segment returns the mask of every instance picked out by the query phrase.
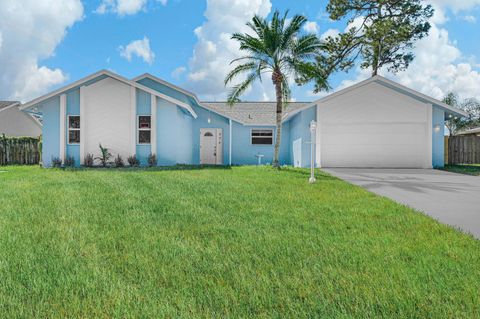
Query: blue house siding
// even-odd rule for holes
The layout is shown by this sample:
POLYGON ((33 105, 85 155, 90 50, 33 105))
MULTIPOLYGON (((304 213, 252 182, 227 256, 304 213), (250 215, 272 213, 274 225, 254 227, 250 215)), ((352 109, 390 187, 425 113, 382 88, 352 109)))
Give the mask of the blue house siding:
POLYGON ((52 163, 52 158, 60 156, 59 152, 60 148, 60 97, 56 96, 46 101, 40 106, 43 116, 42 141, 42 161, 44 167, 51 167, 52 163))
POLYGON ((214 112, 208 110, 195 104, 193 107, 194 110, 198 115, 197 119, 193 120, 192 138, 193 144, 193 159, 192 163, 196 165, 200 164, 200 128, 217 128, 222 129, 223 135, 223 164, 228 165, 229 163, 229 119, 214 112))
MULTIPOLYGON (((148 93, 138 89, 136 91, 136 114, 137 118, 141 115, 151 115, 151 95, 148 93)), ((140 162, 140 165, 144 166, 148 165, 148 158, 151 153, 151 144, 138 144, 138 122, 136 122, 136 156, 140 162)))
POLYGON ((311 149, 311 144, 310 146, 311 139, 309 127, 312 120, 316 120, 316 107, 314 106, 298 113, 289 120, 290 124, 290 138, 289 142, 290 146, 290 151, 289 155, 291 160, 291 164, 295 166, 307 167, 310 165, 311 149))
POLYGON ((158 165, 163 166, 181 164, 187 164, 192 163, 193 155, 192 148, 193 142, 192 135, 192 122, 193 118, 184 112, 178 106, 157 97, 157 159, 158 165))
POLYGON ((191 105, 191 106, 195 105, 195 103, 194 99, 190 96, 176 90, 172 88, 161 83, 155 81, 149 78, 144 78, 137 81, 137 83, 139 83, 143 85, 156 91, 191 105))
POLYGON ((79 144, 68 144, 68 115, 80 115, 80 91, 78 87, 77 89, 69 91, 66 95, 66 116, 65 131, 66 137, 65 135, 66 143, 66 157, 73 157, 75 162, 75 166, 80 166, 80 148, 79 144))
POLYGON ((445 124, 445 112, 440 108, 433 106, 432 115, 432 126, 433 124, 432 133, 433 137, 432 146, 432 164, 434 168, 440 168, 444 167, 444 146, 445 124))
MULTIPOLYGON (((273 159, 274 147, 276 132, 276 126, 245 126, 236 122, 233 122, 232 143, 232 163, 235 165, 255 165, 258 163, 258 159, 256 155, 263 155, 262 164, 272 163, 273 159), (274 133, 273 145, 253 145, 251 142, 251 129, 272 129, 274 133)), ((289 153, 289 131, 290 123, 284 123, 282 130, 282 141, 280 149, 279 160, 281 165, 290 164, 289 153)))

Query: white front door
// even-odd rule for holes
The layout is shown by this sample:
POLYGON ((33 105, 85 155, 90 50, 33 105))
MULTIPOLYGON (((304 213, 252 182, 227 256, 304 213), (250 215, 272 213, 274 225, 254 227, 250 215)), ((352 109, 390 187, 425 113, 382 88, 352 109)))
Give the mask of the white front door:
POLYGON ((200 164, 219 165, 223 164, 223 138, 222 129, 214 128, 209 129, 200 129, 200 164))

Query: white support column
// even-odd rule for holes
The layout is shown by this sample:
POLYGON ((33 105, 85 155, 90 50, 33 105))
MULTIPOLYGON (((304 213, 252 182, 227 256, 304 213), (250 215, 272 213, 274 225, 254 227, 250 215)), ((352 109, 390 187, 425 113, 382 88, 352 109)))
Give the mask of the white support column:
POLYGON ((233 165, 232 164, 232 139, 233 141, 232 134, 232 121, 233 120, 229 119, 229 166, 233 165))
POLYGON ((80 89, 80 147, 79 145, 80 151, 80 164, 84 166, 85 151, 86 139, 85 141, 86 132, 85 109, 85 86, 81 86, 80 89))
POLYGON ((426 134, 427 145, 426 149, 427 149, 425 168, 432 168, 433 166, 433 133, 433 105, 431 104, 427 104, 426 107, 426 121, 427 125, 426 134))
POLYGON ((131 155, 136 154, 136 140, 137 122, 137 118, 136 113, 137 115, 136 108, 136 89, 132 84, 131 89, 131 99, 130 103, 131 111, 131 132, 130 130, 131 136, 131 149, 130 153, 133 154, 131 155))
POLYGON ((321 168, 322 167, 321 160, 321 120, 320 109, 318 105, 316 106, 317 112, 317 118, 316 137, 316 149, 315 154, 316 152, 316 166, 317 168, 321 168))
POLYGON ((60 114, 59 118, 60 124, 60 143, 59 156, 62 162, 66 161, 65 160, 66 152, 66 94, 61 94, 60 97, 60 114))
POLYGON ((151 94, 151 153, 157 155, 157 98, 155 95, 151 94))

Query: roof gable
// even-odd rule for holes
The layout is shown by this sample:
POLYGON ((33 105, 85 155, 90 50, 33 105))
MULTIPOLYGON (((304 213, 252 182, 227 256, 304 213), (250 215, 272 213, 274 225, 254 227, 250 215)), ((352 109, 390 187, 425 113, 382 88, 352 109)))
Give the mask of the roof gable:
POLYGON ((438 100, 419 92, 393 81, 378 75, 363 81, 356 84, 333 93, 322 98, 312 103, 313 104, 319 104, 327 101, 334 98, 353 91, 370 84, 375 82, 380 84, 388 88, 409 96, 413 98, 421 101, 425 103, 429 103, 437 106, 442 108, 448 112, 453 114, 457 116, 467 116, 467 113, 459 109, 453 107, 443 102, 438 100))
POLYGON ((107 70, 102 70, 88 76, 56 90, 35 99, 26 103, 19 108, 22 110, 26 110, 40 103, 53 97, 67 92, 77 87, 91 84, 99 80, 109 77, 119 81, 137 88, 160 98, 164 99, 189 111, 193 117, 197 118, 197 115, 190 105, 182 101, 176 99, 152 89, 134 81, 129 80, 119 75, 107 70))

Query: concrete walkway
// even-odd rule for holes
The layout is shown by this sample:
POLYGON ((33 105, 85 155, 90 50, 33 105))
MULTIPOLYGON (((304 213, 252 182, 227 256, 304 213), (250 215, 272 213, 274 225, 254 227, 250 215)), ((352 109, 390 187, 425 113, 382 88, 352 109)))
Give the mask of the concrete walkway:
POLYGON ((372 192, 389 198, 418 210, 422 211, 441 222, 457 227, 472 234, 480 240, 480 177, 456 174, 437 170, 419 169, 323 169, 327 172, 353 184, 361 186, 372 192))

